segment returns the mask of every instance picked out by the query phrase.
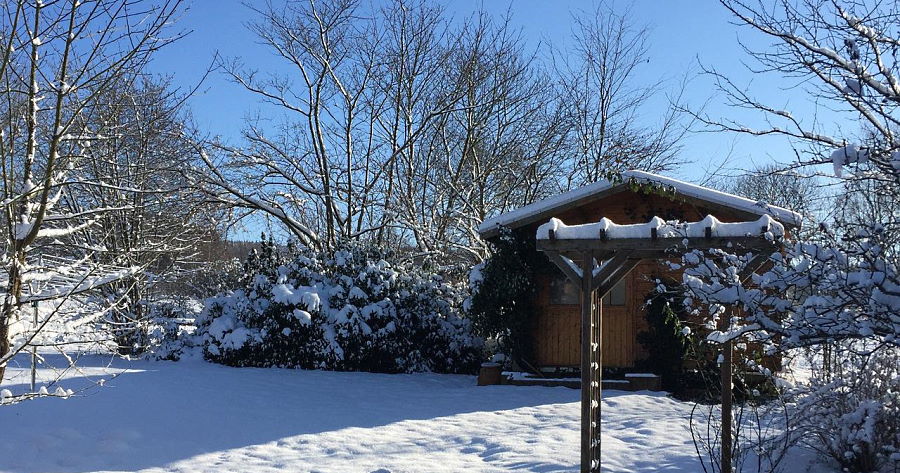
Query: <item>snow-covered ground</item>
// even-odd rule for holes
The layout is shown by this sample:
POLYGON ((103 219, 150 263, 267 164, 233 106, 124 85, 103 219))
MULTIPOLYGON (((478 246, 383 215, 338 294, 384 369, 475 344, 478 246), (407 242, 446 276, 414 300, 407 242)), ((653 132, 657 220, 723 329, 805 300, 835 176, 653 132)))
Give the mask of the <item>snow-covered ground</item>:
MULTIPOLYGON (((501 386, 476 387, 474 377, 430 374, 397 375, 268 369, 238 369, 198 362, 117 361, 108 367, 109 358, 95 355, 81 359, 82 373, 74 373, 62 384, 72 390, 105 379, 104 386, 69 399, 47 398, 0 406, 0 425, 13 434, 0 442, 0 472, 176 471, 181 472, 335 472, 339 473, 516 472, 577 472, 579 437, 578 391, 565 388, 501 386)), ((607 391, 603 406, 603 472, 700 472, 686 421, 691 406, 657 393, 607 391)), ((26 368, 11 367, 13 379, 4 386, 17 394, 27 389, 26 368)))

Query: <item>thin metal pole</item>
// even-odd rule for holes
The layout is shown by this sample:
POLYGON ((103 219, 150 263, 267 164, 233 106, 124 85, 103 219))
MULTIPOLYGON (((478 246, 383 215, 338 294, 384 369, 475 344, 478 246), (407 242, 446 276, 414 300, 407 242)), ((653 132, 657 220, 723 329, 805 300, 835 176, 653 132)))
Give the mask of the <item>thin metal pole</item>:
MULTIPOLYGON (((31 393, 35 392, 36 386, 37 352, 35 344, 32 344, 31 351, 31 393)), ((38 324, 38 304, 37 300, 32 302, 33 310, 33 318, 34 330, 37 330, 38 324)))
MULTIPOLYGON (((36 389, 36 374, 38 357, 37 356, 36 339, 32 342, 31 351, 31 383, 30 381, 31 392, 34 393, 36 389)), ((39 303, 37 300, 33 300, 31 304, 33 308, 33 330, 37 331, 39 322, 39 303)), ((34 282, 29 283, 31 297, 34 297, 37 291, 34 282)), ((42 255, 38 255, 38 267, 43 271, 43 259, 42 255)))

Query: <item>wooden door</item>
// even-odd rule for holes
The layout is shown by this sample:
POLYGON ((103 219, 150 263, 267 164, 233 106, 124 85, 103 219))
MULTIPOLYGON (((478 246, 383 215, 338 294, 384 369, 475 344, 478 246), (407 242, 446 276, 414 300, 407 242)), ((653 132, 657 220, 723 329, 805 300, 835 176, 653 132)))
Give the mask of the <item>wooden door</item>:
POLYGON ((543 311, 538 317, 538 323, 536 328, 535 347, 537 361, 540 366, 555 366, 578 367, 580 362, 580 306, 556 305, 548 305, 543 307, 543 311))
POLYGON ((578 368, 580 360, 580 289, 569 281, 560 273, 553 271, 537 280, 539 285, 537 311, 533 334, 534 360, 537 366, 569 367, 578 368))
POLYGON ((601 336, 603 355, 602 362, 604 367, 630 367, 634 365, 633 349, 635 340, 634 336, 632 319, 633 313, 631 298, 626 295, 630 293, 631 277, 627 276, 622 283, 624 287, 617 288, 625 294, 618 294, 625 300, 614 300, 615 304, 610 304, 610 297, 604 302, 599 301, 602 318, 602 332, 601 336))
MULTIPOLYGON (((566 290, 559 290, 562 282, 546 279, 539 293, 538 312, 534 326, 534 349, 535 361, 538 366, 563 366, 576 368, 580 366, 580 344, 581 340, 580 305, 574 300, 567 300, 566 290)), ((628 297, 632 288, 632 276, 628 275, 623 281, 624 302, 617 300, 615 305, 611 305, 608 297, 606 304, 601 304, 599 296, 595 301, 601 308, 603 319, 602 333, 603 363, 604 367, 629 367, 634 365, 634 332, 632 298, 628 297)))

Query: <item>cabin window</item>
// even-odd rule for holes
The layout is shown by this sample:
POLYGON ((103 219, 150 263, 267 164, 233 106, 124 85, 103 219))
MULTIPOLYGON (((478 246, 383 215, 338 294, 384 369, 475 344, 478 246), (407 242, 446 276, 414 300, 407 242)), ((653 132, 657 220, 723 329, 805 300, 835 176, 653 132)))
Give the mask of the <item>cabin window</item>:
POLYGON ((561 274, 551 280, 550 285, 550 304, 557 305, 576 305, 580 304, 580 288, 575 284, 570 281, 561 274))
POLYGON ((622 278, 603 298, 601 303, 605 306, 624 306, 626 301, 626 279, 622 278))

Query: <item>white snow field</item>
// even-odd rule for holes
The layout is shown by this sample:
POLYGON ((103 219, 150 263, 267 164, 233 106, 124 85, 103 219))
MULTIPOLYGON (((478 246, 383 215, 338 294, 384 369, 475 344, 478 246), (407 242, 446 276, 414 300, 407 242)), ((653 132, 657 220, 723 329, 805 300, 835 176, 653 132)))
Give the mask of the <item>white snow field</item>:
MULTIPOLYGON (((560 387, 476 386, 472 376, 422 374, 400 375, 224 367, 197 361, 167 362, 117 361, 108 367, 109 357, 94 355, 81 359, 82 371, 63 382, 66 389, 76 389, 105 378, 104 386, 67 399, 45 398, 0 406, 0 424, 9 435, 0 444, 0 471, 12 473, 122 471, 161 472, 334 472, 340 473, 515 472, 572 472, 578 470, 579 420, 578 391, 560 387)), ((671 399, 660 393, 607 391, 603 405, 603 472, 701 472, 685 420, 692 405, 671 399)), ((27 390, 27 368, 11 366, 13 380, 4 386, 17 394, 27 390)))

